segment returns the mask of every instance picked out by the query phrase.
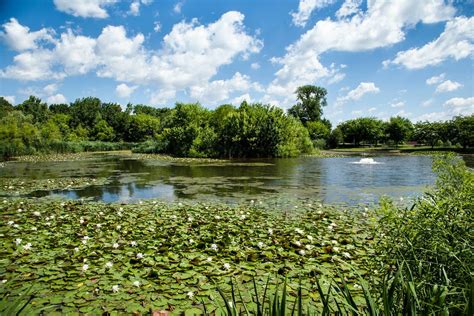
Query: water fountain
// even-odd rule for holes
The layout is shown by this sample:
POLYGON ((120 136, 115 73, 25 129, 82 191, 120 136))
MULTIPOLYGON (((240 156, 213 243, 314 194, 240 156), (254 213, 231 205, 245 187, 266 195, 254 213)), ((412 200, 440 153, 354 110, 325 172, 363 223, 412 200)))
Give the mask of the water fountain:
POLYGON ((358 161, 354 162, 351 163, 355 164, 359 164, 370 165, 375 164, 379 164, 381 163, 376 161, 372 158, 362 158, 358 161))

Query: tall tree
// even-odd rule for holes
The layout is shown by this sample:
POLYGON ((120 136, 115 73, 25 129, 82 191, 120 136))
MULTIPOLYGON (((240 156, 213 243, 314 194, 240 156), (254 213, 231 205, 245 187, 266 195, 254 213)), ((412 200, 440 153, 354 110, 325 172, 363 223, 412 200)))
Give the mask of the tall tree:
POLYGON ((389 121, 386 126, 385 131, 387 139, 393 141, 397 145, 404 141, 408 139, 411 134, 413 130, 413 125, 409 119, 398 116, 396 117, 391 117, 389 121))
POLYGON ((310 85, 306 85, 304 86, 298 87, 296 91, 298 103, 289 109, 288 112, 291 115, 297 118, 305 125, 309 121, 319 121, 321 118, 323 112, 322 108, 327 105, 326 94, 327 96, 327 90, 321 87, 310 85))

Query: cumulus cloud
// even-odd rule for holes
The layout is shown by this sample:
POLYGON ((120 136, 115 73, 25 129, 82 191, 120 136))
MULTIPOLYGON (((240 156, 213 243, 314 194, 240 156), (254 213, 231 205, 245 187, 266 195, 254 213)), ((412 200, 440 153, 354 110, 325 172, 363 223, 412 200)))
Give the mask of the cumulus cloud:
POLYGON ((389 105, 393 108, 400 108, 405 106, 405 102, 403 101, 396 101, 392 103, 389 105))
POLYGON ((449 80, 446 80, 438 85, 436 89, 436 93, 451 92, 456 90, 462 87, 463 85, 458 82, 453 81, 449 80))
POLYGON ((182 7, 184 5, 184 1, 178 1, 173 8, 173 11, 178 14, 181 13, 182 7))
POLYGON ((138 1, 133 1, 130 5, 128 14, 135 16, 139 15, 140 9, 140 2, 138 1))
POLYGON ((53 41, 54 30, 43 28, 38 31, 30 32, 29 28, 20 24, 15 18, 11 18, 9 22, 3 24, 4 31, 0 33, 0 38, 12 49, 18 51, 22 51, 30 49, 35 49, 40 41, 45 41, 49 42, 53 41))
POLYGON ((426 82, 427 85, 432 85, 440 83, 445 77, 445 73, 443 73, 438 76, 434 76, 427 79, 426 82))
POLYGON ((128 83, 151 85, 158 89, 151 95, 151 100, 163 102, 165 97, 174 97, 177 91, 186 90, 192 87, 193 91, 198 91, 200 86, 205 90, 211 78, 216 75, 220 67, 231 63, 239 56, 245 59, 251 54, 258 53, 264 45, 262 41, 246 32, 243 22, 244 15, 234 10, 224 14, 215 22, 203 26, 196 18, 189 22, 183 21, 173 26, 171 32, 165 36, 159 50, 147 50, 144 46, 145 36, 140 33, 130 36, 123 26, 105 26, 97 38, 79 35, 70 30, 61 34, 59 38, 54 40, 54 47, 40 47, 22 52, 14 57, 13 63, 0 71, 0 77, 24 80, 60 79, 68 76, 83 74, 93 71, 100 77, 109 78, 128 83))
POLYGON ((247 93, 236 97, 233 99, 232 99, 230 103, 236 106, 238 106, 244 101, 248 102, 246 103, 251 103, 252 101, 252 100, 251 96, 247 93))
POLYGON ((444 104, 445 107, 450 109, 455 115, 470 115, 474 113, 474 97, 463 98, 461 97, 457 97, 447 100, 444 104))
POLYGON ((152 29, 156 32, 160 32, 161 30, 161 25, 159 21, 155 21, 154 24, 154 28, 152 29))
POLYGON ((251 64, 251 68, 255 70, 259 69, 260 68, 260 64, 256 62, 255 62, 251 64))
POLYGON ((117 95, 122 98, 129 98, 134 91, 138 86, 129 86, 126 84, 122 83, 122 84, 117 85, 116 90, 117 95))
POLYGON ((367 8, 366 12, 358 10, 357 14, 351 15, 358 2, 344 2, 341 8, 346 6, 339 14, 339 18, 319 20, 314 26, 300 37, 297 41, 286 48, 286 54, 282 57, 272 58, 272 62, 281 66, 275 74, 275 78, 268 87, 267 93, 275 96, 283 96, 294 92, 297 86, 304 84, 312 84, 321 79, 333 77, 339 72, 337 67, 330 68, 321 64, 320 55, 329 51, 347 51, 351 52, 362 51, 393 45, 404 40, 406 29, 419 23, 432 23, 444 21, 452 18, 455 13, 454 6, 442 0, 423 1, 401 0, 396 1, 372 0, 367 2, 367 8))
POLYGON ((297 26, 304 27, 310 17, 312 12, 315 10, 323 8, 334 3, 337 0, 300 0, 299 3, 297 12, 293 12, 291 13, 293 24, 297 26))
POLYGON ((400 65, 409 69, 420 69, 429 66, 437 65, 450 58, 458 60, 472 56, 474 49, 474 17, 457 17, 452 20, 447 22, 443 33, 435 40, 419 48, 414 48, 404 51, 398 52, 396 56, 393 60, 384 62, 385 67, 390 64, 400 65))
POLYGON ((104 7, 113 4, 117 2, 117 0, 53 0, 57 10, 67 13, 76 17, 81 17, 85 18, 89 17, 98 18, 107 18, 108 14, 104 7))
POLYGON ((362 0, 345 0, 343 4, 340 8, 336 13, 336 16, 341 19, 342 18, 348 17, 353 15, 359 12, 359 8, 362 3, 362 0))
POLYGON ((364 96, 365 95, 371 93, 375 94, 380 92, 380 89, 372 82, 361 82, 356 88, 348 92, 346 96, 338 97, 336 101, 336 105, 341 105, 349 101, 354 101, 358 100, 364 96))
POLYGON ((46 94, 51 95, 58 90, 58 84, 54 83, 53 84, 49 84, 44 87, 43 90, 46 94))
POLYGON ((59 93, 48 97, 47 99, 47 103, 50 104, 58 104, 67 103, 67 99, 61 94, 59 93))

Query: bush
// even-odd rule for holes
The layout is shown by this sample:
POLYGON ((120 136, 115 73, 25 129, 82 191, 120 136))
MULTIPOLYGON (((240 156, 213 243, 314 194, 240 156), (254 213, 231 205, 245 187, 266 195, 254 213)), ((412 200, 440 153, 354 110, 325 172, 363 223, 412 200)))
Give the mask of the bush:
POLYGON ((433 293, 442 289, 450 295, 444 297, 451 312, 460 312, 466 305, 473 280, 472 267, 474 263, 472 248, 474 241, 473 215, 474 205, 474 174, 465 165, 462 159, 451 155, 447 155, 436 159, 433 168, 438 175, 435 188, 416 201, 412 208, 398 208, 391 201, 385 200, 381 203, 380 217, 376 226, 376 241, 378 257, 386 271, 394 270, 398 263, 402 262, 406 263, 403 273, 412 276, 414 286, 416 286, 421 307, 425 312, 431 309, 433 293))

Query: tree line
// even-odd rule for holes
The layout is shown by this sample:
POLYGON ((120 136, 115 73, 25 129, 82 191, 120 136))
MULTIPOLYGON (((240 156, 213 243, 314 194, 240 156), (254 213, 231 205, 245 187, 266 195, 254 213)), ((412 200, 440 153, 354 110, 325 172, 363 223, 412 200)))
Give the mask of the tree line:
POLYGON ((69 104, 47 104, 33 95, 16 107, 0 96, 0 155, 4 157, 50 151, 61 152, 131 148, 136 152, 161 153, 185 157, 217 157, 232 158, 255 157, 292 157, 311 152, 316 148, 333 148, 345 145, 351 146, 389 144, 397 145, 409 140, 432 146, 442 144, 470 147, 474 146, 474 116, 457 117, 445 122, 419 122, 413 125, 407 118, 395 117, 386 122, 372 117, 354 119, 343 122, 333 129, 329 120, 323 118, 323 107, 327 105, 326 96, 328 92, 324 88, 308 85, 297 88, 296 93, 298 102, 285 113, 282 109, 269 105, 244 102, 238 107, 228 104, 221 105, 211 111, 198 103, 177 103, 174 108, 157 108, 141 104, 129 104, 124 108, 118 103, 106 103, 95 97, 80 98, 69 104))

